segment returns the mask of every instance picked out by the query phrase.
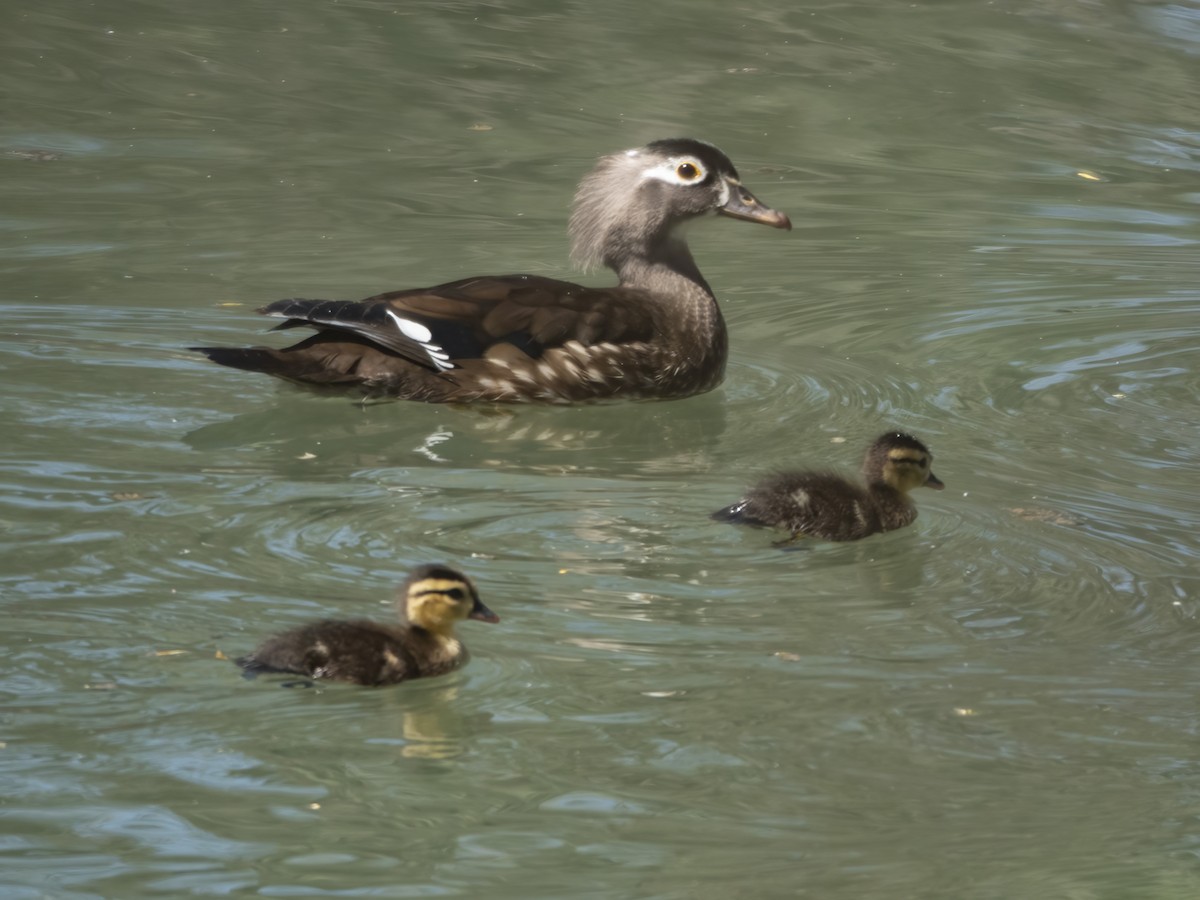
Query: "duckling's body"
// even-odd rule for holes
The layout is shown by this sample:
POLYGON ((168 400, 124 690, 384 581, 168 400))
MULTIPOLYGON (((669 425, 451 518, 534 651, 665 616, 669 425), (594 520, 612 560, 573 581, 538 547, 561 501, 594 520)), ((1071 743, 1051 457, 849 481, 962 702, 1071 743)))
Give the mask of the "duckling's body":
POLYGON ((851 541, 907 526, 917 518, 917 510, 908 495, 911 490, 923 486, 939 490, 945 486, 932 472, 932 455, 922 443, 912 436, 898 432, 890 432, 878 438, 868 449, 862 468, 864 488, 835 473, 815 471, 784 472, 768 477, 752 488, 740 501, 713 514, 713 519, 739 524, 784 528, 791 532, 793 538, 812 537, 834 541, 851 541))
POLYGON ((441 675, 463 665, 467 659, 466 649, 453 632, 455 623, 467 618, 497 623, 498 617, 482 604, 472 583, 462 574, 448 567, 431 565, 418 568, 410 575, 400 590, 401 613, 408 620, 396 626, 362 620, 324 620, 303 625, 267 639, 250 654, 236 661, 249 672, 294 673, 314 678, 340 680, 363 685, 388 685, 415 678, 441 675))
POLYGON ((435 402, 494 401, 582 402, 606 399, 679 398, 713 389, 724 376, 728 337, 716 299, 691 256, 680 226, 711 212, 790 229, 788 217, 760 203, 741 183, 731 161, 716 146, 690 139, 671 139, 603 158, 580 185, 571 222, 574 258, 585 267, 603 264, 619 274, 618 287, 594 288, 533 275, 485 276, 422 289, 385 293, 362 301, 280 300, 258 311, 285 320, 278 328, 312 327, 317 333, 286 349, 193 347, 222 365, 263 372, 306 385, 354 388, 368 394, 435 402))

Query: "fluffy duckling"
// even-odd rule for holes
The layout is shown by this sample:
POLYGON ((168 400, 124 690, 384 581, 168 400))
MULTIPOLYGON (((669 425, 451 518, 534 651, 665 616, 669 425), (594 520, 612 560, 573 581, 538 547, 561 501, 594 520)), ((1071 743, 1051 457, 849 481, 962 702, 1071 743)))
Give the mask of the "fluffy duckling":
POLYGON ((410 679, 445 674, 466 662, 468 652, 455 635, 455 623, 468 618, 494 623, 500 619, 481 602, 472 581, 460 573, 443 565, 423 565, 413 571, 402 585, 397 600, 404 623, 388 625, 365 620, 324 620, 306 624, 266 639, 254 652, 235 661, 250 673, 275 672, 346 681, 363 685, 388 685, 410 679))
POLYGON ((764 479, 736 503, 712 514, 713 519, 732 523, 787 528, 795 538, 806 536, 835 541, 850 541, 910 525, 918 514, 908 495, 909 491, 922 486, 940 490, 945 486, 931 471, 932 455, 925 445, 909 434, 889 431, 876 439, 868 449, 861 470, 866 489, 834 473, 806 471, 780 473, 764 479))

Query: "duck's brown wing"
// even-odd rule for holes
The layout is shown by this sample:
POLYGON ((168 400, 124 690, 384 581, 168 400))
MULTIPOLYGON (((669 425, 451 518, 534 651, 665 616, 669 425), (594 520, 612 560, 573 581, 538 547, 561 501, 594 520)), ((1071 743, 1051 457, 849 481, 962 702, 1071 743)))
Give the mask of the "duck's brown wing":
MULTIPOLYGON (((260 314, 286 319, 276 329, 308 326, 319 332, 290 348, 197 348, 216 362, 314 384, 363 384, 417 399, 469 399, 489 396, 488 384, 502 376, 514 386, 530 381, 531 398, 536 379, 529 377, 506 378, 515 368, 532 369, 551 349, 574 346, 582 359, 558 372, 546 369, 544 377, 585 379, 587 349, 600 345, 619 346, 649 342, 659 329, 656 305, 642 291, 620 288, 596 289, 537 276, 518 275, 474 278, 424 289, 385 293, 362 301, 280 300, 259 309, 260 314)), ((498 396, 493 399, 518 399, 522 396, 498 396)))
POLYGON ((586 346, 602 342, 622 343, 647 339, 653 334, 653 319, 640 292, 617 288, 600 290, 542 277, 519 275, 468 279, 431 288, 386 293, 360 301, 280 300, 258 310, 261 314, 288 319, 278 328, 285 329, 301 325, 352 333, 436 372, 457 368, 463 361, 486 358, 489 351, 508 344, 536 360, 548 349, 575 340, 586 346))

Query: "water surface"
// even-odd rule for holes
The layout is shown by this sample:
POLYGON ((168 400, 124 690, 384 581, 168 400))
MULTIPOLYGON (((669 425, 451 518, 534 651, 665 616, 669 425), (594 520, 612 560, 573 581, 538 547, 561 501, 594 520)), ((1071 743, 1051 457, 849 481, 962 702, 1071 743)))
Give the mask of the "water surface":
POLYGON ((1198 894, 1196 426, 1200 16, 1192 5, 1159 3, 815 4, 288 3, 84 6, 59 1, 2 10, 1 243, 1 524, 5 667, 0 671, 0 887, 11 898, 227 895, 422 897, 1192 898, 1198 894), (723 220, 693 232, 695 256, 724 303, 733 349, 726 383, 712 394, 674 403, 487 411, 319 397, 197 359, 186 346, 270 340, 252 309, 279 296, 354 297, 485 273, 571 274, 564 228, 574 184, 597 155, 680 133, 719 143, 763 201, 792 214, 791 235, 723 220), (412 564, 447 560, 471 573, 502 624, 462 628, 474 661, 456 675, 384 691, 243 681, 228 660, 271 631, 321 615, 388 617, 392 589, 412 564), (773 534, 708 521, 756 474, 804 463, 853 471, 864 444, 886 428, 910 429, 932 445, 947 492, 921 492, 916 526, 856 544, 776 549, 773 534))

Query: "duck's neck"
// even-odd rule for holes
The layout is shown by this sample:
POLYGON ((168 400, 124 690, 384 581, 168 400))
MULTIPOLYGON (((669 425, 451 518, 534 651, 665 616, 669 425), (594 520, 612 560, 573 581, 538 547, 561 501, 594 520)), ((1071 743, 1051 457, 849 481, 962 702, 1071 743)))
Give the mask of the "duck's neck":
POLYGON ((464 647, 458 639, 453 626, 433 628, 414 623, 410 628, 410 634, 420 643, 425 645, 427 658, 435 667, 459 659, 464 651, 464 647))
POLYGON ((457 638, 453 630, 438 629, 433 631, 418 624, 410 624, 408 628, 408 648, 414 658, 419 671, 424 676, 438 675, 452 670, 463 664, 467 658, 466 648, 457 638))
POLYGON ((669 238, 643 253, 623 255, 616 259, 610 259, 609 264, 618 274, 621 286, 678 296, 691 293, 698 287, 711 299, 715 299, 713 292, 697 266, 686 242, 677 238, 669 238))
POLYGON ((881 479, 868 483, 868 494, 886 521, 888 517, 911 520, 915 515, 915 508, 908 494, 888 484, 881 479))
POLYGON ((458 642, 453 622, 418 620, 411 623, 413 630, 432 642, 442 644, 450 642, 458 642))

